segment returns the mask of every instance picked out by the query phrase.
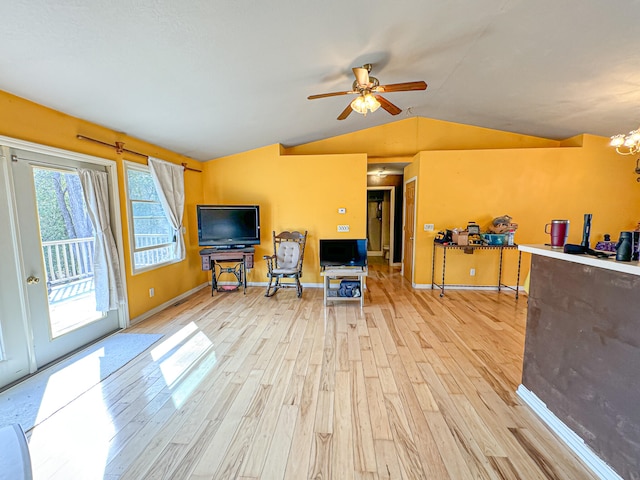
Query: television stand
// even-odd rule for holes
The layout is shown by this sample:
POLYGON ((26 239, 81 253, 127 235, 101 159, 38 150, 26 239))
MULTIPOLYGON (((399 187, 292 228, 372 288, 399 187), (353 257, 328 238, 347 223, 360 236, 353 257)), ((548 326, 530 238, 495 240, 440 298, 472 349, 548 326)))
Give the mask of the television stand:
POLYGON ((212 248, 205 248, 200 251, 202 271, 212 271, 212 296, 215 291, 220 292, 228 292, 237 290, 242 286, 245 295, 247 283, 246 276, 246 269, 253 269, 255 248, 251 247, 241 248, 212 248), (235 278, 235 283, 228 285, 220 285, 220 279, 224 274, 231 275, 235 278))
POLYGON ((327 266, 320 272, 324 279, 324 304, 327 305, 328 300, 339 301, 359 301, 361 309, 364 305, 364 297, 365 279, 368 273, 367 267, 341 266, 327 266), (339 296, 339 285, 342 280, 351 280, 357 282, 359 285, 360 296, 356 297, 339 296), (332 281, 337 283, 332 284, 332 281))

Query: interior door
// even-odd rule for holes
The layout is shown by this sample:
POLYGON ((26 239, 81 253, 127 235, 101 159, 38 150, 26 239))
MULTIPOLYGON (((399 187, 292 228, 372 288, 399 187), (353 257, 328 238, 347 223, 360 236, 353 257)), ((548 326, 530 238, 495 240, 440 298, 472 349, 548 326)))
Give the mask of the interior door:
POLYGON ((16 208, 19 244, 21 255, 21 273, 26 304, 26 316, 33 340, 33 352, 37 367, 41 367, 119 328, 118 311, 96 312, 93 290, 93 235, 91 224, 87 224, 86 208, 77 172, 78 168, 105 169, 100 166, 36 153, 11 149, 11 167, 16 208))
POLYGON ((414 231, 415 233, 415 195, 416 181, 412 180, 405 184, 405 213, 403 248, 403 275, 405 279, 413 284, 414 231))

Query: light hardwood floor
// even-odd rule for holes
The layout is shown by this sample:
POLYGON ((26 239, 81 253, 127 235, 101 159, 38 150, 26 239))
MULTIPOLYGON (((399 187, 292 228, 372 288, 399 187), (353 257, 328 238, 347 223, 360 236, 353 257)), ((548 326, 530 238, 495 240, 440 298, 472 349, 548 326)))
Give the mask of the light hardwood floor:
POLYGON ((273 297, 265 299, 263 287, 249 287, 245 297, 240 292, 211 295, 207 288, 132 328, 130 332, 166 334, 156 345, 28 433, 36 479, 276 479, 591 479, 595 478, 513 393, 520 383, 527 296, 515 300, 513 293, 450 291, 441 299, 435 290, 411 290, 395 268, 371 265, 365 308, 343 302, 324 308, 322 288, 307 288, 300 300, 293 290, 282 290, 273 297))

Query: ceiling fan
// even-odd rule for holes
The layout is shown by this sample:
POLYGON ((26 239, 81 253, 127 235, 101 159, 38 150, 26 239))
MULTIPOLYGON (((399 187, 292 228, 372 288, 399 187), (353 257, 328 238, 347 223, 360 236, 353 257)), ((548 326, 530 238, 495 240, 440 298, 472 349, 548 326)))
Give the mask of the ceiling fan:
POLYGON ((353 110, 366 116, 367 112, 372 112, 381 107, 392 115, 398 115, 402 110, 385 98, 379 93, 392 92, 426 90, 427 84, 423 81, 419 81, 384 85, 380 85, 378 79, 369 75, 373 64, 366 64, 361 67, 357 67, 352 69, 356 79, 353 83, 351 90, 313 95, 308 97, 309 100, 349 94, 358 94, 357 98, 351 102, 337 118, 339 120, 345 120, 353 110))

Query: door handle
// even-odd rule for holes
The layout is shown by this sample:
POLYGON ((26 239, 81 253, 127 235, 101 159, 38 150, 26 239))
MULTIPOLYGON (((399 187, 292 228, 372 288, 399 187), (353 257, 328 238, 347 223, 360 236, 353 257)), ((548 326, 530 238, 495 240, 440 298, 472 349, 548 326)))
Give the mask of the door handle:
POLYGON ((40 278, 32 275, 27 278, 27 284, 32 285, 37 284, 40 282, 40 278))

